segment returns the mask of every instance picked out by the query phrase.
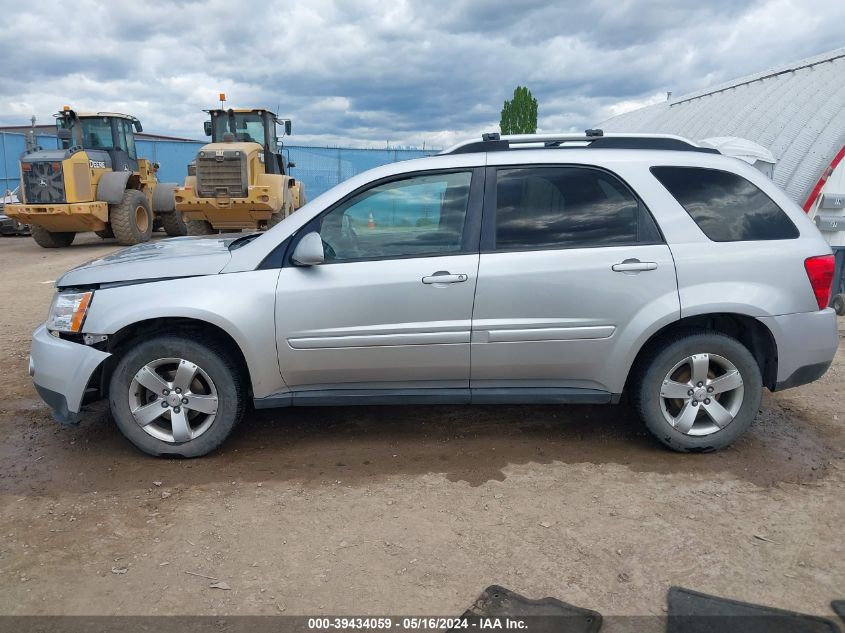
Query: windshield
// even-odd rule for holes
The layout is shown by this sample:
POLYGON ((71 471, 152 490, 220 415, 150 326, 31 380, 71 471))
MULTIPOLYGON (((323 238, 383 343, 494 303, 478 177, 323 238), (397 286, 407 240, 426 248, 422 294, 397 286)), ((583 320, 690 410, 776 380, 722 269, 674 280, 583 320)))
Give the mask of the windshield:
POLYGON ((224 134, 229 132, 233 133, 235 137, 234 141, 249 142, 254 142, 264 145, 265 134, 264 133, 264 124, 261 115, 257 113, 234 113, 231 118, 227 113, 223 112, 213 114, 214 125, 212 138, 214 142, 219 142, 223 140, 224 134), (234 131, 230 126, 230 119, 234 124, 234 131))
POLYGON ((113 142, 111 120, 107 118, 98 117, 96 118, 90 118, 80 119, 82 127, 83 137, 83 146, 87 149, 113 149, 113 142))
POLYGON ((66 149, 78 143, 77 130, 81 124, 82 138, 82 146, 87 149, 98 149, 109 150, 114 148, 112 130, 111 119, 104 117, 91 117, 80 119, 66 117, 57 118, 57 128, 72 130, 72 137, 68 139, 59 139, 60 147, 66 149))

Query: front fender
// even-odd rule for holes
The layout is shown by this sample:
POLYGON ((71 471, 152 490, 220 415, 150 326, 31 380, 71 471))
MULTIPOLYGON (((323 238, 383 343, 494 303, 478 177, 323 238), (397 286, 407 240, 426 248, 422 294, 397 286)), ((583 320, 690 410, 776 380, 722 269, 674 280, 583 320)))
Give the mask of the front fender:
POLYGON ((121 202, 125 191, 128 180, 132 174, 127 171, 111 171, 101 175, 97 184, 96 200, 113 204, 117 204, 121 202))
POLYGON ((279 368, 276 350, 274 311, 279 270, 263 270, 232 274, 211 275, 149 282, 96 290, 83 330, 87 333, 111 335, 137 323, 154 319, 191 319, 216 326, 230 335, 241 351, 249 369, 254 396, 259 399, 285 388, 279 368))

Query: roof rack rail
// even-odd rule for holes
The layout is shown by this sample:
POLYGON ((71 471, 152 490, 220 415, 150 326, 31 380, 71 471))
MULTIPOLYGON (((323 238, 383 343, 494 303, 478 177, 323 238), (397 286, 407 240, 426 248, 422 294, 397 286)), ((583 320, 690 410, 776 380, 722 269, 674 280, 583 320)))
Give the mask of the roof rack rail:
POLYGON ((663 134, 638 134, 618 133, 606 134, 600 129, 589 129, 583 134, 545 134, 501 135, 495 132, 482 134, 482 141, 474 140, 466 141, 441 152, 442 155, 482 152, 504 151, 522 149, 579 148, 604 149, 624 149, 689 151, 705 153, 720 153, 717 149, 699 146, 687 139, 679 136, 663 134))

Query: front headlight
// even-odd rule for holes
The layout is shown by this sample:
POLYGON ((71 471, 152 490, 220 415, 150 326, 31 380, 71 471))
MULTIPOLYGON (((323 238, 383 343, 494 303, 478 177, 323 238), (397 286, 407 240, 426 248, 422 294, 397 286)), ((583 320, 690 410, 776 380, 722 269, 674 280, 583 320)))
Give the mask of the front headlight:
POLYGON ((90 292, 58 292, 55 296, 47 320, 47 329, 51 331, 76 333, 80 332, 94 293, 90 292))

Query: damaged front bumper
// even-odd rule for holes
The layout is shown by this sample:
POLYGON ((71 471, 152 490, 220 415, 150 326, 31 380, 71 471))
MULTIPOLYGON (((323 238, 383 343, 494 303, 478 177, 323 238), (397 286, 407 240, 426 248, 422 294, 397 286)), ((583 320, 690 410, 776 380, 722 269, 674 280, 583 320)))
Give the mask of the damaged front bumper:
POLYGON ((29 369, 36 389, 41 397, 53 410, 53 417, 62 424, 73 424, 78 422, 78 416, 86 389, 93 374, 110 354, 89 346, 55 337, 50 334, 43 323, 33 332, 29 369))

